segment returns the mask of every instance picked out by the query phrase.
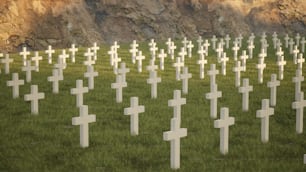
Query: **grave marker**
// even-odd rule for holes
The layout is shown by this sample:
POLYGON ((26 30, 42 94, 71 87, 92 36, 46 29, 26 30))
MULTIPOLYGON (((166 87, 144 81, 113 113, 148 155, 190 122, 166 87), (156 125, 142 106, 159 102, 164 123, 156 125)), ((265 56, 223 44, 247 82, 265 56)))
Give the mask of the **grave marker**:
POLYGON ((240 43, 237 41, 235 41, 233 42, 234 46, 232 48, 234 55, 234 60, 236 61, 237 60, 238 52, 240 48, 238 45, 240 43))
POLYGON ((215 35, 213 35, 212 39, 211 39, 213 51, 214 50, 216 49, 216 45, 217 39, 215 35))
POLYGON ((180 73, 180 78, 182 81, 182 90, 183 94, 187 94, 188 92, 188 78, 189 80, 192 76, 192 74, 190 73, 188 73, 188 67, 184 67, 183 69, 183 73, 181 75, 180 73))
POLYGON ((161 49, 159 55, 158 53, 158 57, 160 60, 160 69, 163 70, 164 70, 164 59, 168 56, 166 55, 168 54, 164 53, 164 49, 161 49))
POLYGON ((161 78, 159 77, 157 77, 157 72, 153 70, 151 71, 150 72, 150 76, 148 80, 147 78, 147 83, 150 84, 151 84, 151 98, 157 98, 157 83, 160 83, 161 82, 161 78))
POLYGON ((205 55, 208 56, 208 50, 209 52, 208 46, 209 48, 210 44, 207 39, 206 39, 203 45, 203 46, 205 49, 204 48, 205 52, 205 55))
POLYGON ((298 50, 297 45, 295 45, 294 48, 293 52, 292 50, 293 58, 293 63, 296 64, 297 64, 297 56, 299 52, 299 48, 298 50))
POLYGON ((177 54, 181 57, 182 62, 186 61, 185 60, 185 56, 187 55, 186 49, 183 47, 181 47, 181 51, 177 54))
POLYGON ((83 62, 83 64, 87 66, 91 66, 91 65, 95 64, 95 60, 93 60, 94 53, 91 51, 91 48, 87 48, 87 52, 84 53, 85 58, 86 56, 86 61, 83 62))
POLYGON ((182 41, 183 46, 185 50, 187 49, 187 45, 189 41, 188 41, 186 37, 184 37, 184 39, 182 41))
POLYGON ((208 74, 210 77, 210 86, 213 87, 211 86, 216 84, 216 75, 220 74, 219 73, 218 69, 217 71, 216 69, 216 65, 215 64, 211 64, 210 67, 210 71, 209 69, 208 74))
POLYGON ((142 55, 142 51, 138 51, 138 56, 137 54, 136 59, 138 62, 138 67, 137 68, 139 73, 142 72, 142 60, 146 59, 144 58, 146 57, 142 55))
POLYGON ((130 115, 130 131, 132 136, 135 136, 139 134, 139 113, 143 113, 145 111, 145 107, 143 105, 141 106, 138 105, 138 97, 131 97, 130 100, 131 107, 127 108, 124 108, 124 115, 130 115))
POLYGON ((263 83, 263 72, 266 67, 266 64, 264 62, 264 58, 259 58, 258 60, 259 62, 256 66, 256 67, 258 70, 258 81, 259 83, 263 83))
POLYGON ((300 92, 298 95, 297 99, 296 101, 292 103, 292 108, 295 109, 296 109, 296 132, 299 134, 303 133, 303 111, 305 106, 306 108, 306 100, 304 100, 304 92, 300 92))
POLYGON ((66 67, 67 65, 63 63, 63 59, 59 58, 58 59, 58 63, 54 65, 54 68, 58 69, 60 77, 61 76, 63 76, 63 71, 66 67))
POLYGON ((167 43, 166 41, 167 48, 167 52, 169 55, 171 51, 170 48, 172 44, 171 38, 168 38, 167 43))
POLYGON ((48 56, 48 63, 51 64, 52 64, 52 54, 55 53, 55 50, 53 50, 51 45, 49 45, 47 50, 45 52, 48 56))
POLYGON ((39 106, 38 105, 38 100, 43 99, 45 98, 45 94, 43 93, 39 93, 38 90, 38 86, 36 85, 31 85, 31 93, 24 96, 24 100, 27 101, 31 101, 31 113, 35 115, 37 115, 39 111, 38 110, 39 106))
POLYGON ((64 64, 67 64, 66 59, 69 58, 69 54, 66 54, 66 50, 64 48, 62 51, 62 54, 58 55, 60 56, 58 57, 62 59, 64 64))
POLYGON ((24 46, 22 52, 18 53, 22 56, 23 64, 24 67, 26 65, 27 57, 29 54, 30 56, 30 52, 26 50, 28 49, 24 46))
POLYGON ((198 47, 201 47, 202 45, 203 40, 201 36, 199 36, 197 40, 198 44, 198 47))
POLYGON ((87 78, 88 78, 88 88, 89 90, 93 90, 94 88, 94 77, 97 77, 98 76, 98 72, 95 72, 94 70, 94 66, 87 66, 87 71, 88 72, 84 73, 84 77, 87 78))
POLYGON ((83 106, 83 95, 84 93, 88 93, 88 87, 83 87, 83 80, 76 80, 76 88, 72 88, 71 90, 71 94, 74 95, 76 95, 76 106, 79 107, 83 106))
POLYGON ((19 80, 19 76, 18 73, 13 73, 12 75, 12 79, 11 81, 7 81, 7 86, 13 87, 12 88, 13 97, 14 99, 19 97, 19 87, 22 85, 24 85, 24 80, 19 80))
POLYGON ((244 67, 242 65, 241 67, 241 63, 240 61, 236 61, 236 65, 233 69, 233 72, 235 72, 235 86, 238 87, 240 86, 240 83, 241 71, 244 71, 244 67))
POLYGON ((296 71, 296 75, 297 76, 293 77, 293 81, 295 84, 295 100, 297 100, 298 96, 298 95, 301 91, 301 82, 304 81, 304 76, 302 76, 302 70, 298 69, 296 71))
POLYGON ((248 46, 249 58, 252 59, 253 57, 253 50, 255 47, 253 43, 253 41, 248 41, 248 46))
POLYGON ((248 55, 246 54, 246 50, 244 50, 243 49, 242 54, 240 57, 241 63, 242 68, 243 66, 243 71, 246 71, 246 60, 248 59, 248 55))
POLYGON ((187 46, 188 53, 188 57, 191 58, 192 56, 192 48, 195 46, 192 44, 192 40, 191 42, 190 40, 187 46))
POLYGON ((283 80, 284 74, 283 76, 284 68, 285 64, 286 66, 286 61, 284 60, 284 56, 279 56, 281 57, 278 57, 277 65, 279 66, 279 79, 282 80, 283 80))
POLYGON ((46 79, 50 82, 52 82, 52 87, 53 91, 52 92, 56 94, 59 93, 59 81, 62 81, 63 80, 63 76, 59 74, 59 70, 57 69, 53 69, 52 74, 53 75, 49 77, 46 79))
POLYGON ((289 53, 292 54, 293 52, 293 48, 294 42, 292 38, 291 38, 289 42, 289 53))
POLYGON ((117 103, 121 103, 122 101, 122 92, 124 87, 127 87, 127 83, 122 81, 122 76, 120 75, 116 75, 116 82, 111 84, 111 88, 114 89, 116 89, 116 101, 117 103))
POLYGON ((301 52, 304 53, 305 53, 305 44, 306 42, 305 37, 302 37, 302 40, 300 42, 301 48, 301 52))
POLYGON ((136 57, 138 50, 139 43, 138 45, 136 41, 137 40, 133 40, 133 42, 134 43, 130 44, 131 49, 129 51, 132 55, 132 63, 135 64, 136 62, 136 57))
POLYGON ((242 110, 244 111, 248 111, 249 109, 249 92, 253 91, 253 86, 249 85, 249 80, 250 79, 246 78, 244 79, 243 80, 243 86, 241 87, 239 87, 239 93, 242 93, 242 110))
POLYGON ((288 48, 289 39, 290 39, 287 33, 285 37, 284 36, 285 43, 285 47, 288 48))
MULTIPOLYGON (((100 48, 101 47, 97 46, 97 44, 95 41, 92 48, 91 46, 91 50, 93 51, 93 60, 96 61, 97 59, 97 52, 100 48)), ((116 44, 118 43, 115 41, 115 48, 120 48, 120 46, 116 44)))
POLYGON ((154 71, 158 69, 158 66, 154 64, 155 62, 152 58, 149 63, 149 66, 146 67, 146 70, 150 72, 150 71, 154 71))
POLYGON ((179 56, 178 58, 177 56, 176 63, 172 64, 174 65, 172 66, 176 68, 176 80, 180 80, 180 78, 181 68, 184 67, 184 63, 179 56))
POLYGON ((228 60, 229 62, 229 58, 227 57, 225 52, 223 52, 223 54, 221 58, 219 59, 219 63, 221 63, 221 73, 222 75, 226 75, 226 64, 228 60))
POLYGON ((26 66, 24 66, 22 67, 22 71, 25 71, 26 73, 26 81, 27 83, 31 82, 31 77, 32 79, 31 75, 32 71, 36 70, 36 67, 35 66, 31 66, 31 61, 29 60, 27 60, 26 66))
POLYGON ((207 64, 207 60, 206 60, 204 55, 201 55, 199 61, 198 59, 197 64, 199 64, 200 68, 200 72, 199 70, 200 75, 200 79, 203 79, 204 77, 204 65, 207 64))
POLYGON ((174 59, 175 51, 176 47, 177 48, 174 43, 173 41, 170 47, 170 53, 172 61, 174 59))
POLYGON ((262 109, 258 110, 257 109, 256 116, 257 118, 261 118, 261 141, 264 143, 268 142, 269 138, 269 117, 274 114, 274 109, 269 107, 269 99, 263 99, 262 102, 262 109))
POLYGON ((303 67, 303 63, 305 62, 305 59, 303 57, 303 53, 299 53, 297 61, 298 69, 301 69, 301 71, 303 67))
POLYGON ((78 50, 79 49, 75 47, 75 44, 73 44, 72 44, 70 49, 69 47, 69 51, 71 52, 71 62, 74 63, 75 63, 75 54, 78 50))
POLYGON ((9 59, 9 54, 5 54, 5 58, 3 59, 1 59, 1 63, 4 64, 5 70, 5 74, 9 74, 10 72, 10 62, 11 64, 14 60, 10 58, 9 59))
POLYGON ((118 74, 122 76, 122 81, 125 82, 126 82, 126 73, 129 73, 130 71, 130 69, 128 68, 126 68, 126 64, 125 63, 121 63, 120 66, 120 67, 117 71, 118 74))
POLYGON ((277 98, 276 100, 277 94, 277 86, 280 86, 280 81, 277 80, 277 76, 276 74, 272 74, 271 77, 271 81, 267 82, 267 87, 271 88, 270 89, 270 105, 272 106, 276 106, 276 102, 277 98))
POLYGON ((225 38, 226 48, 227 50, 229 47, 229 42, 231 39, 229 35, 227 34, 225 38))
POLYGON ((169 100, 168 101, 168 105, 169 107, 173 107, 173 117, 177 119, 179 125, 180 127, 181 121, 181 106, 185 104, 186 104, 186 98, 182 98, 181 95, 181 91, 179 90, 174 90, 173 97, 173 99, 169 100))
POLYGON ((206 99, 209 99, 210 101, 210 117, 213 119, 217 118, 217 99, 221 97, 222 97, 222 92, 220 91, 218 91, 217 84, 213 84, 212 86, 211 84, 210 92, 206 94, 206 99))

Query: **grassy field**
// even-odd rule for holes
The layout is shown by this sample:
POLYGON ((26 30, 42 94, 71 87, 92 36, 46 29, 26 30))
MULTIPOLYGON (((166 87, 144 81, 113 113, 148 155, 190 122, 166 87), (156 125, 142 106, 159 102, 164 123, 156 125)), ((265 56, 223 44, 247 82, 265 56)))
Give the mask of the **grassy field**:
MULTIPOLYGON (((76 79, 83 79, 86 86, 88 81, 82 76, 86 69, 83 64, 85 48, 81 48, 77 54, 76 63, 72 64, 68 59, 68 67, 64 71, 64 81, 60 81, 60 94, 52 94, 52 83, 47 81, 47 77, 52 75, 53 65, 47 64, 47 56, 43 53, 44 59, 40 64, 40 73, 32 72, 32 82, 20 87, 20 98, 12 99, 12 89, 6 86, 6 81, 11 79, 11 75, 5 75, 2 68, 0 87, 0 171, 108 171, 170 171, 170 143, 163 140, 163 132, 170 130, 170 121, 173 116, 173 109, 168 106, 168 100, 173 98, 173 90, 182 88, 181 81, 175 81, 175 69, 172 65, 173 61, 168 57, 165 61, 165 71, 158 70, 158 76, 162 77, 162 81, 158 86, 158 99, 151 99, 150 90, 151 86, 145 82, 149 75, 145 68, 149 63, 150 58, 147 43, 142 43, 141 48, 146 56, 142 73, 137 73, 137 66, 131 63, 130 53, 128 53, 129 44, 122 44, 118 54, 131 70, 127 75, 128 87, 123 89, 123 103, 115 103, 115 90, 111 88, 111 83, 115 82, 115 76, 111 67, 107 53, 109 46, 102 44, 98 54, 98 59, 94 69, 99 72, 99 76, 95 78, 95 89, 84 95, 84 104, 89 106, 89 114, 96 114, 97 122, 89 124, 90 146, 84 149, 79 147, 79 126, 72 126, 71 118, 80 115, 76 107, 75 96, 70 95, 70 89, 75 87, 76 79), (139 136, 130 136, 130 117, 123 115, 123 109, 130 106, 130 99, 133 95, 139 97, 139 105, 145 105, 145 112, 139 115, 139 136), (39 102, 39 115, 30 115, 30 102, 25 102, 23 96, 29 93, 31 84, 38 84, 40 92, 45 92, 45 99, 39 102)), ((292 59, 286 49, 285 56, 286 62, 284 78, 278 88, 277 103, 274 114, 270 119, 270 141, 264 145, 260 138, 260 119, 256 118, 256 110, 261 109, 261 100, 270 98, 270 90, 266 85, 272 73, 279 73, 274 50, 270 41, 270 45, 266 59, 267 67, 264 72, 264 84, 258 84, 256 64, 258 57, 259 49, 255 49, 253 59, 247 61, 247 71, 242 73, 241 78, 250 78, 250 84, 254 86, 254 91, 250 93, 250 111, 242 112, 241 101, 242 97, 235 85, 234 74, 232 70, 234 63, 231 49, 226 50, 231 60, 227 65, 227 76, 217 75, 218 90, 222 91, 222 97, 218 101, 218 111, 223 107, 228 107, 230 115, 235 117, 235 125, 230 127, 229 146, 229 153, 224 156, 219 152, 219 129, 215 129, 209 114, 209 100, 205 99, 205 94, 209 92, 209 76, 206 75, 210 65, 205 65, 205 76, 203 80, 199 79, 199 67, 196 63, 198 56, 194 47, 192 58, 185 58, 185 66, 189 67, 192 77, 189 81, 189 93, 181 96, 187 98, 187 104, 182 107, 182 128, 188 128, 188 136, 181 140, 181 167, 179 171, 291 171, 300 172, 306 170, 306 165, 303 164, 303 156, 306 152, 306 141, 305 128, 303 134, 295 134, 295 112, 291 107, 294 97, 294 84, 291 79, 295 74, 296 66, 292 63, 292 59)), ((10 55, 15 60, 11 67, 11 73, 18 72, 21 79, 25 79, 25 73, 21 71, 21 57, 17 55, 10 55)), ((208 58, 209 64, 217 63, 215 52, 210 51, 208 58)), ((165 48, 164 43, 158 43, 159 48, 165 48)), ((306 81, 302 85, 302 90, 305 91, 306 81)), ((260 48, 258 39, 255 44, 260 48)), ((218 70, 222 68, 217 64, 218 70)))

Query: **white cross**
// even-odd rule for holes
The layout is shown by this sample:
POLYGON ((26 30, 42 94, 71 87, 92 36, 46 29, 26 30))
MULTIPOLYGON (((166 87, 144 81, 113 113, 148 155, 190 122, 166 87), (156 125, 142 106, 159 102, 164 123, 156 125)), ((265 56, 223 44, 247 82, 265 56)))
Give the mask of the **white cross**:
POLYGON ((277 65, 279 66, 279 79, 282 80, 283 80, 283 78, 284 66, 286 65, 286 61, 284 60, 284 56, 279 56, 281 57, 278 57, 277 65))
POLYGON ((256 67, 258 70, 258 82, 261 83, 263 82, 263 72, 266 67, 266 63, 265 65, 264 60, 263 58, 259 58, 258 60, 259 62, 256 66, 256 67))
POLYGON ((31 72, 32 70, 36 70, 36 67, 35 66, 31 66, 31 62, 29 59, 26 64, 27 65, 22 67, 22 71, 25 71, 26 73, 26 81, 27 83, 31 82, 31 72))
POLYGON ((293 55, 293 60, 294 64, 297 64, 297 56, 299 52, 299 50, 296 44, 294 47, 294 50, 292 51, 293 55))
POLYGON ((223 54, 221 58, 219 59, 219 63, 221 63, 221 73, 222 75, 226 75, 226 64, 228 60, 229 62, 229 58, 226 56, 226 52, 223 52, 223 54))
POLYGON ((293 47, 294 43, 295 43, 293 39, 291 38, 289 42, 289 51, 291 55, 293 52, 293 47))
POLYGON ((276 48, 278 48, 282 46, 282 43, 280 39, 278 39, 276 43, 276 48))
POLYGON ((157 72, 153 70, 151 71, 150 72, 150 76, 148 80, 147 78, 147 83, 150 84, 151 84, 151 98, 157 98, 157 83, 160 83, 161 82, 161 78, 159 77, 157 77, 157 72))
POLYGON ((118 63, 121 62, 121 58, 119 58, 117 52, 114 56, 113 61, 114 73, 116 74, 118 67, 118 63))
POLYGON ((182 39, 183 48, 186 49, 187 49, 187 45, 189 41, 188 41, 186 37, 184 37, 183 41, 182 39))
POLYGON ((5 74, 9 74, 10 72, 10 62, 11 64, 14 60, 10 58, 9 59, 9 54, 5 54, 5 58, 3 59, 1 59, 1 63, 3 63, 5 67, 5 74))
POLYGON ((136 59, 138 61, 138 65, 137 69, 138 67, 138 72, 142 72, 142 60, 146 59, 144 58, 146 57, 142 55, 142 51, 138 51, 138 56, 137 54, 136 59))
POLYGON ((47 51, 46 49, 45 53, 48 54, 48 63, 51 64, 52 64, 52 54, 55 53, 55 50, 53 50, 51 45, 49 45, 47 51))
POLYGON ((208 56, 208 50, 209 52, 208 46, 209 48, 210 44, 207 39, 206 39, 203 45, 205 49, 205 55, 208 56))
POLYGON ((50 82, 52 82, 52 85, 53 93, 57 94, 58 92, 59 94, 59 81, 62 81, 63 79, 63 75, 62 77, 59 73, 59 69, 53 69, 52 72, 52 76, 51 76, 46 79, 50 82))
POLYGON ((218 43, 220 43, 222 48, 224 49, 224 45, 227 43, 225 43, 223 38, 220 38, 220 42, 218 43))
POLYGON ((164 58, 168 57, 167 56, 167 55, 168 54, 164 53, 164 49, 161 49, 159 55, 158 53, 158 57, 160 60, 160 69, 163 70, 164 70, 164 58))
POLYGON ((216 65, 215 64, 211 64, 210 67, 210 71, 209 69, 208 74, 210 77, 210 83, 211 87, 216 84, 216 75, 220 74, 219 73, 219 72, 220 71, 216 70, 216 65))
POLYGON ((303 54, 305 51, 305 44, 306 42, 305 37, 302 37, 302 40, 300 41, 301 51, 303 54))
POLYGON ((28 49, 25 47, 23 47, 23 51, 19 53, 22 57, 23 62, 23 66, 27 65, 26 64, 28 54, 29 56, 30 54, 30 52, 26 50, 28 49))
POLYGON ((204 50, 204 46, 200 46, 198 49, 198 53, 200 57, 200 58, 205 56, 206 50, 204 50))
POLYGON ((13 87, 12 88, 13 97, 14 99, 19 97, 19 87, 20 85, 24 85, 24 80, 19 80, 19 76, 18 73, 13 73, 12 75, 12 79, 11 81, 7 81, 7 86, 13 87))
POLYGON ((121 103, 122 101, 122 91, 124 87, 127 87, 127 83, 122 81, 122 76, 120 75, 116 75, 116 82, 111 84, 111 88, 114 89, 116 89, 116 101, 117 103, 121 103))
POLYGON ((192 74, 190 73, 188 73, 188 67, 184 67, 183 69, 183 73, 181 75, 180 73, 180 78, 182 81, 182 90, 183 94, 187 94, 188 92, 188 78, 189 80, 192 76, 192 74))
POLYGON ((220 91, 218 91, 218 87, 217 84, 212 84, 210 90, 210 92, 206 94, 206 99, 209 99, 210 101, 210 117, 214 119, 217 118, 217 99, 221 97, 222 97, 222 92, 220 91))
POLYGON ((71 93, 72 95, 76 95, 76 106, 79 107, 83 105, 83 95, 84 93, 88 93, 88 87, 83 87, 83 80, 76 80, 76 88, 72 88, 71 91, 71 93))
POLYGON ((232 49, 234 53, 234 59, 236 62, 237 58, 238 52, 240 48, 238 45, 238 42, 236 41, 233 42, 234 46, 233 45, 232 49))
POLYGON ((185 56, 187 55, 186 49, 183 47, 181 47, 181 51, 177 54, 181 57, 182 62, 186 61, 185 60, 185 56))
POLYGON ((255 47, 253 43, 253 41, 248 41, 248 48, 249 56, 252 60, 253 56, 253 50, 255 47))
POLYGON ((117 41, 114 41, 113 48, 114 46, 114 51, 117 52, 117 51, 120 47, 120 45, 118 45, 117 41))
POLYGON ((270 89, 270 104, 271 106, 275 106, 276 104, 277 90, 277 86, 280 86, 280 81, 277 80, 277 76, 276 74, 272 74, 271 77, 271 81, 267 82, 267 87, 271 88, 270 89))
POLYGON ((45 98, 45 94, 43 93, 39 93, 38 90, 38 86, 36 85, 31 85, 31 93, 24 96, 24 100, 27 101, 31 101, 31 113, 37 115, 39 111, 38 110, 38 100, 43 99, 45 98))
POLYGON ((240 48, 242 46, 242 42, 243 38, 242 34, 238 34, 240 35, 237 37, 239 45, 240 48))
POLYGON ((150 71, 154 71, 158 69, 158 67, 159 66, 155 65, 155 62, 152 58, 149 63, 150 63, 149 66, 146 67, 146 70, 150 72, 150 71))
POLYGON ((300 92, 296 101, 292 103, 292 108, 295 109, 296 109, 296 132, 299 134, 303 133, 303 114, 304 110, 303 112, 304 107, 306 107, 306 100, 304 100, 304 93, 302 92, 300 92))
POLYGON ((181 68, 184 67, 184 63, 179 56, 178 58, 177 56, 176 63, 172 64, 174 65, 172 66, 176 68, 176 80, 180 80, 179 76, 181 72, 181 68))
POLYGON ((180 138, 188 136, 187 135, 187 129, 185 128, 180 128, 179 120, 176 118, 172 118, 171 121, 171 131, 164 132, 163 135, 163 140, 168 141, 170 141, 171 145, 170 159, 170 165, 172 169, 179 169, 180 167, 180 138))
POLYGON ((300 40, 299 42, 300 38, 301 38, 299 33, 297 33, 295 39, 296 37, 296 45, 299 46, 299 44, 300 40))
POLYGON ((226 49, 230 48, 229 47, 229 42, 231 39, 229 35, 227 34, 225 38, 226 44, 226 49))
POLYGON ((240 86, 240 81, 241 71, 244 71, 244 67, 242 66, 240 61, 236 61, 236 65, 237 66, 233 67, 233 72, 235 72, 235 86, 238 87, 240 86))
POLYGON ((66 59, 69 58, 69 54, 66 54, 66 50, 64 48, 62 51, 62 54, 59 55, 59 58, 63 59, 63 63, 66 64, 67 64, 66 59))
POLYGON ((214 34, 211 40, 212 44, 212 47, 215 51, 217 39, 215 35, 214 34))
POLYGON ((249 40, 253 40, 252 41, 256 38, 255 37, 254 33, 251 33, 250 37, 249 35, 249 40))
POLYGON ((153 40, 152 38, 148 44, 151 48, 153 46, 156 45, 154 38, 153 40))
POLYGON ((303 64, 305 61, 305 59, 303 57, 303 53, 299 53, 297 61, 298 66, 299 67, 297 68, 302 70, 303 64))
POLYGON ((124 115, 130 115, 130 131, 132 136, 135 136, 139 134, 139 113, 143 113, 145 111, 145 107, 143 105, 141 106, 138 105, 138 97, 131 97, 130 100, 131 107, 127 108, 124 108, 124 115))
POLYGON ((108 52, 109 56, 110 54, 110 65, 113 66, 113 61, 114 57, 117 53, 114 48, 115 47, 111 46, 109 51, 108 52))
POLYGON ((248 55, 246 54, 246 50, 243 50, 242 53, 241 57, 240 55, 241 64, 243 68, 243 71, 246 71, 246 60, 248 59, 248 55))
POLYGON ((170 48, 170 52, 171 58, 173 61, 174 58, 175 53, 174 55, 174 53, 176 48, 177 48, 174 43, 175 42, 172 42, 170 48))
MULTIPOLYGON (((97 45, 96 41, 93 45, 93 47, 91 47, 91 49, 93 52, 93 60, 96 61, 97 59, 97 51, 101 48, 98 46, 97 45)), ((117 45, 117 42, 115 42, 115 47, 119 48, 120 46, 117 45)))
POLYGON ((181 95, 181 90, 174 90, 174 92, 173 99, 169 100, 168 101, 168 105, 169 107, 173 107, 174 112, 173 110, 174 119, 175 117, 178 121, 179 127, 181 123, 181 106, 185 104, 186 104, 186 98, 182 98, 181 95))
POLYGON ((75 47, 75 44, 73 44, 72 44, 70 49, 69 47, 69 51, 71 52, 71 62, 74 63, 75 63, 75 54, 78 50, 79 49, 75 47))
POLYGON ((265 59, 266 56, 267 58, 267 54, 263 48, 262 47, 260 54, 258 56, 260 57, 258 58, 265 59))
POLYGON ((54 65, 54 69, 55 68, 59 70, 59 75, 62 76, 63 76, 63 71, 66 67, 67 65, 63 63, 63 59, 59 58, 58 59, 58 63, 54 65))
POLYGON ((218 60, 220 57, 221 59, 221 56, 223 51, 222 44, 220 43, 218 43, 218 48, 216 49, 217 55, 218 60))
POLYGON ((274 49, 278 48, 277 47, 276 44, 278 39, 277 34, 275 31, 272 36, 272 38, 274 49))
POLYGON ((249 85, 249 80, 250 79, 246 78, 244 79, 243 80, 243 86, 241 87, 239 87, 239 93, 242 93, 242 110, 244 111, 248 111, 249 109, 249 92, 253 91, 253 86, 249 85))
POLYGON ((88 106, 86 105, 81 105, 79 109, 79 117, 73 117, 72 120, 72 125, 80 125, 80 145, 83 149, 84 148, 89 146, 89 123, 97 122, 96 121, 96 116, 97 115, 93 114, 88 115, 88 106))
POLYGON ((284 55, 284 52, 282 51, 282 47, 280 47, 278 48, 276 53, 277 57, 280 57, 284 55))
POLYGON ((296 71, 296 75, 297 76, 293 77, 293 81, 295 84, 295 100, 297 100, 298 95, 301 91, 301 82, 304 81, 304 76, 302 74, 302 70, 298 69, 296 71))
POLYGON ((262 102, 262 109, 256 111, 256 116, 257 118, 261 118, 261 141, 264 143, 268 142, 269 138, 269 117, 274 114, 274 109, 269 107, 269 99, 263 99, 262 102))
POLYGON ((84 73, 84 77, 87 78, 88 78, 88 88, 89 90, 93 90, 94 88, 94 77, 97 77, 98 76, 98 72, 94 71, 94 66, 89 66, 91 65, 87 66, 87 71, 88 72, 84 73))
POLYGON ((138 51, 137 47, 139 46, 136 41, 137 40, 133 40, 133 43, 129 46, 132 48, 128 51, 132 54, 132 63, 135 64, 136 62, 136 56, 138 51))
POLYGON ((200 72, 200 78, 203 79, 204 77, 204 67, 206 63, 207 65, 207 61, 204 56, 205 55, 201 56, 200 57, 200 58, 197 62, 198 65, 199 63, 200 69, 199 74, 200 72))
POLYGON ((170 54, 171 50, 170 49, 172 43, 171 38, 168 38, 167 43, 166 41, 167 49, 168 54, 170 54))
POLYGON ((202 44, 203 40, 201 36, 199 36, 197 40, 198 46, 198 47, 202 46, 202 44))
POLYGON ((90 66, 96 63, 95 62, 92 58, 94 55, 94 54, 89 47, 88 49, 87 47, 87 52, 84 53, 84 57, 85 56, 87 60, 82 63, 87 66, 90 66))
POLYGON ((214 128, 220 128, 220 152, 224 155, 228 153, 229 137, 229 126, 234 125, 235 121, 235 118, 233 117, 229 117, 229 109, 225 107, 222 107, 220 111, 220 119, 214 121, 214 128))
POLYGON ((192 44, 192 40, 191 42, 190 40, 187 46, 188 53, 188 57, 191 58, 192 56, 192 48, 195 46, 192 44))
POLYGON ((149 50, 150 50, 151 56, 151 60, 152 58, 155 62, 156 51, 158 51, 158 48, 156 47, 156 43, 152 43, 152 44, 149 50))
POLYGON ((285 41, 285 47, 288 48, 288 43, 290 38, 289 37, 287 33, 284 39, 285 41))
POLYGON ((117 69, 117 73, 122 76, 123 83, 124 82, 126 82, 126 73, 129 73, 130 71, 130 69, 128 68, 126 68, 126 64, 125 63, 121 63, 120 66, 121 67, 117 69))

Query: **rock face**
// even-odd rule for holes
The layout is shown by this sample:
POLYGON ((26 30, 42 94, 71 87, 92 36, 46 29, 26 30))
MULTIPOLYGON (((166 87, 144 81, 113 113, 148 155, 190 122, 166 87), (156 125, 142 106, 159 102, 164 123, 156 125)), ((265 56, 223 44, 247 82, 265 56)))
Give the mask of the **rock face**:
POLYGON ((134 39, 140 40, 146 40, 152 38, 165 40, 169 37, 178 38, 185 36, 192 38, 198 37, 198 35, 207 36, 215 35, 222 36, 229 33, 233 36, 240 34, 246 35, 252 32, 258 34, 264 31, 271 33, 275 31, 282 33, 287 32, 292 34, 298 32, 305 35, 306 31, 306 3, 303 3, 304 0, 238 0, 234 1, 230 0, 132 0, 128 1, 116 0, 6 0, 1 0, 0 5, 0 50, 5 51, 15 51, 24 46, 34 49, 45 49, 49 44, 57 48, 69 47, 71 43, 86 46, 91 45, 93 41, 110 43, 116 40, 123 42, 130 42, 134 39))

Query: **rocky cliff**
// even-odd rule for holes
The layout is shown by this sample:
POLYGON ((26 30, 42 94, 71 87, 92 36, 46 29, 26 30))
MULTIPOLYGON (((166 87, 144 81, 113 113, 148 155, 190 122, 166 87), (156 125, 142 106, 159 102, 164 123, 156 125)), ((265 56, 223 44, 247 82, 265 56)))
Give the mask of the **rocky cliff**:
POLYGON ((282 33, 286 32, 291 33, 298 32, 305 35, 306 31, 306 5, 305 0, 131 0, 127 1, 119 0, 0 0, 0 50, 5 51, 17 51, 21 46, 26 46, 32 49, 43 49, 49 44, 57 48, 68 47, 72 43, 85 46, 91 44, 95 41, 100 43, 104 42, 109 43, 115 40, 122 42, 129 42, 134 39, 141 40, 146 40, 152 38, 165 40, 167 37, 178 38, 185 36, 189 38, 194 38, 199 35, 206 36, 210 36, 214 34, 222 36, 228 33, 234 36, 240 33, 245 35, 251 32, 258 33, 265 31, 269 33, 276 31, 282 33))

